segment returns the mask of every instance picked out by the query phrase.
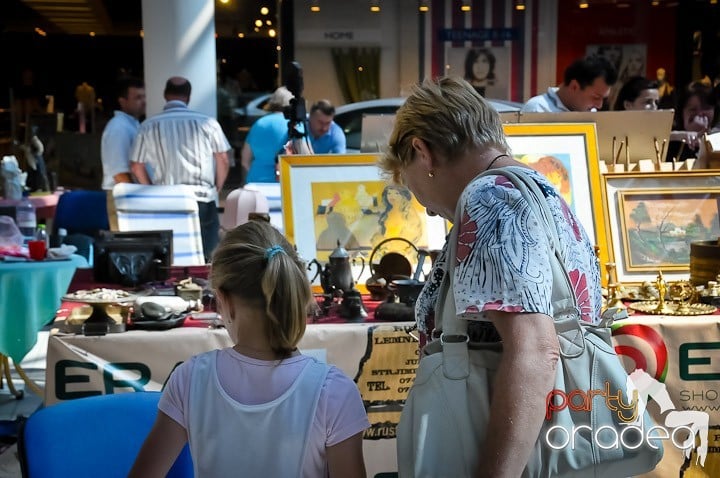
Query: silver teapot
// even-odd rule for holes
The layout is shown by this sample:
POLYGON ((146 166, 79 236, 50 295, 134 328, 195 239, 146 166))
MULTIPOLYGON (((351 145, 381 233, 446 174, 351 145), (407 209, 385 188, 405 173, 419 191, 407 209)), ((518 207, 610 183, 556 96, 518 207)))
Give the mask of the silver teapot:
MULTIPOLYGON (((347 250, 340 245, 339 240, 336 247, 329 256, 329 260, 320 274, 321 286, 325 294, 332 294, 339 291, 347 292, 353 289, 356 281, 352 272, 352 265, 356 259, 351 258, 347 250)), ((362 264, 361 270, 358 276, 358 281, 364 270, 365 264, 364 258, 359 257, 362 264)))

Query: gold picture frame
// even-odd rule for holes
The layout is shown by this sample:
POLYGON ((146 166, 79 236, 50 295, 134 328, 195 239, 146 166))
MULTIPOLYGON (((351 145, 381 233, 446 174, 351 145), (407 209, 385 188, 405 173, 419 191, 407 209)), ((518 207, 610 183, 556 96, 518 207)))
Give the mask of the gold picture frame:
MULTIPOLYGON (((371 268, 367 263, 373 250, 386 239, 400 237, 423 249, 440 249, 444 243, 446 232, 445 220, 437 216, 428 216, 423 208, 406 188, 388 184, 377 165, 379 154, 334 154, 330 155, 281 155, 279 164, 284 233, 290 242, 295 245, 301 257, 309 261, 316 258, 323 265, 339 240, 351 257, 358 259, 353 266, 356 283, 363 285, 371 275, 371 268)), ((399 247, 412 265, 418 264, 414 252, 405 241, 389 241, 384 247, 399 247)), ((314 285, 319 284, 319 279, 315 278, 314 285)))
POLYGON ((623 283, 633 285, 655 280, 658 271, 662 269, 666 281, 688 280, 689 274, 689 257, 690 243, 696 240, 716 239, 720 233, 720 223, 718 219, 718 200, 720 196, 720 177, 718 171, 708 170, 692 170, 672 172, 621 173, 608 173, 604 175, 604 189, 607 200, 606 217, 608 243, 610 247, 610 261, 615 262, 618 280, 623 283))
POLYGON ((524 162, 546 176, 556 187, 573 211, 585 230, 590 240, 597 246, 599 258, 602 264, 609 259, 603 203, 604 204, 595 125, 591 123, 552 123, 540 124, 524 123, 516 124, 510 123, 503 125, 506 136, 513 155, 517 160, 524 162))

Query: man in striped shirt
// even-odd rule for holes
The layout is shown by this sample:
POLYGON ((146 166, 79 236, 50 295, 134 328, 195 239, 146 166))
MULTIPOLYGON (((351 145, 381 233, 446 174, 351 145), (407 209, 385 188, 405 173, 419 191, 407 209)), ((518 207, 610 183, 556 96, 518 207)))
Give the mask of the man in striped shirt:
POLYGON ((206 262, 210 258, 219 240, 219 218, 217 210, 217 199, 229 172, 228 152, 231 147, 217 120, 188 108, 192 84, 185 78, 173 77, 167 81, 164 93, 166 103, 163 112, 145 121, 141 126, 131 154, 131 169, 138 182, 151 185, 146 165, 153 171, 154 183, 164 185, 182 184, 192 186, 198 203, 203 246, 206 262))

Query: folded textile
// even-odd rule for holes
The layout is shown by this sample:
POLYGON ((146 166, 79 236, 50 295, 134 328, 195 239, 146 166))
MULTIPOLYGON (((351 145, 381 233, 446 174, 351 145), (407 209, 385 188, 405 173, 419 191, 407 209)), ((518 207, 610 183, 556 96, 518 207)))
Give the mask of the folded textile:
POLYGON ((63 259, 68 258, 77 251, 77 247, 73 245, 63 244, 59 247, 49 248, 47 252, 47 257, 51 259, 63 259))

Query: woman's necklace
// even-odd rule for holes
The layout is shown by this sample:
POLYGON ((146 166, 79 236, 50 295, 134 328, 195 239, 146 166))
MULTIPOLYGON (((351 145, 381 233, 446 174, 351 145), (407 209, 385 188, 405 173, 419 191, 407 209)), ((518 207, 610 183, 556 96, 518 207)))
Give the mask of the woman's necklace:
POLYGON ((492 159, 492 160, 487 167, 486 167, 484 171, 486 171, 490 169, 494 164, 496 161, 503 157, 510 157, 506 154, 501 154, 492 159))

